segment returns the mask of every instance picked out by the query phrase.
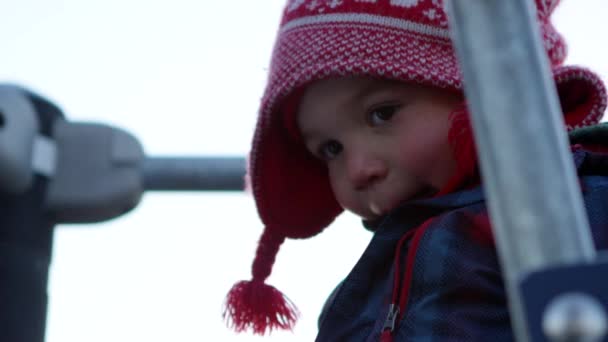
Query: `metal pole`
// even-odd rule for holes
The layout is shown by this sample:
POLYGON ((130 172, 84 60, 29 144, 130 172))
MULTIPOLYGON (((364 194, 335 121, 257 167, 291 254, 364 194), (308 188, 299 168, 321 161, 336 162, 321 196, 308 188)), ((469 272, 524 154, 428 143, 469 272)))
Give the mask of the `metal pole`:
POLYGON ((541 45, 539 29, 536 24, 534 6, 530 0, 449 0, 447 4, 453 39, 464 76, 464 88, 471 111, 474 130, 493 229, 506 283, 513 326, 518 341, 528 341, 527 327, 518 286, 522 277, 530 271, 542 269, 551 265, 566 264, 591 260, 595 253, 571 157, 559 104, 546 55, 541 45))
MULTIPOLYGON (((56 222, 44 209, 45 196, 49 181, 45 176, 32 175, 30 186, 17 193, 0 189, 0 341, 22 342, 43 342, 45 335, 48 297, 47 293, 48 275, 52 252, 53 233, 56 222)), ((17 127, 21 131, 13 134, 16 139, 6 144, 17 149, 12 152, 17 154, 21 150, 24 136, 42 135, 48 138, 51 134, 53 126, 64 117, 56 106, 35 94, 25 90, 9 93, 14 98, 8 101, 7 87, 1 87, 0 107, 6 115, 8 109, 16 111, 3 119, 23 119, 30 114, 34 115, 37 125, 23 125, 24 122, 5 122, 5 126, 0 128, 0 135, 6 134, 9 129, 17 127), (12 107, 11 105, 26 100, 34 110, 23 110, 22 106, 12 107)), ((27 168, 21 171, 28 172, 27 168)))
POLYGON ((144 189, 147 191, 155 190, 166 191, 243 191, 245 186, 244 179, 246 166, 244 157, 209 157, 199 158, 149 157, 144 160, 143 167, 144 189))

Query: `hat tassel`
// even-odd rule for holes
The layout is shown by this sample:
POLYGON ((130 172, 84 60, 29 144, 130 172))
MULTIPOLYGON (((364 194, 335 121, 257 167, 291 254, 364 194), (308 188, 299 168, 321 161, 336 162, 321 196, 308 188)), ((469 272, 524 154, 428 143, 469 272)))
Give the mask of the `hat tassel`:
POLYGON ((262 335, 276 329, 291 330, 297 321, 298 311, 294 304, 283 294, 274 287, 264 283, 265 279, 269 276, 278 249, 284 240, 284 236, 276 236, 266 229, 259 243, 253 266, 253 279, 249 281, 241 281, 235 284, 229 292, 226 299, 223 316, 228 325, 238 333, 252 328, 254 333, 262 335))

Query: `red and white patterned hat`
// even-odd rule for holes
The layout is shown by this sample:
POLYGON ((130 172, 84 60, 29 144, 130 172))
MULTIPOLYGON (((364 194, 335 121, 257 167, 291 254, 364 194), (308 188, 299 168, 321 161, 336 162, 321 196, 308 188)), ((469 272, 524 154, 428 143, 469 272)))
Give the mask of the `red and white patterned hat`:
MULTIPOLYGON (((290 0, 285 7, 272 57, 267 87, 261 105, 250 158, 250 179, 259 214, 266 227, 259 243, 252 271, 253 280, 235 284, 228 296, 224 316, 238 332, 251 328, 258 334, 276 328, 291 328, 296 318, 295 307, 274 288, 263 283, 270 273, 277 252, 285 238, 307 238, 319 233, 333 221, 342 211, 331 190, 325 166, 310 155, 302 144, 294 140, 285 123, 285 111, 294 112, 298 104, 290 100, 308 84, 324 78, 344 76, 368 76, 423 84, 457 91, 461 91, 462 83, 457 60, 454 53, 442 0, 290 0)), ((593 106, 567 120, 569 127, 588 125, 599 121, 605 106, 605 98, 601 81, 593 74, 583 69, 560 67, 566 55, 565 43, 548 19, 560 0, 535 0, 544 45, 558 83, 571 84, 578 82, 596 88, 598 96, 593 106)))

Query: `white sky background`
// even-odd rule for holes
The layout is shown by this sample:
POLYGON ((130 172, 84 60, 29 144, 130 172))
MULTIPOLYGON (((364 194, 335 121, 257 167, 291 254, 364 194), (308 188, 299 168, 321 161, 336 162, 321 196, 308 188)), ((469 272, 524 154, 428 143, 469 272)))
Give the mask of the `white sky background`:
MULTIPOLYGON (((283 0, 174 1, 107 0, 103 1, 63 0, 0 0, 0 82, 16 82, 44 95, 62 108, 69 120, 101 122, 123 128, 138 137, 149 155, 244 155, 248 150, 283 0)), ((353 216, 343 216, 331 228, 314 239, 286 242, 281 250, 269 282, 291 297, 303 314, 293 333, 277 333, 265 338, 233 334, 221 321, 221 307, 225 294, 235 281, 249 278, 252 258, 261 229, 252 198, 242 194, 214 193, 146 194, 138 207, 130 213, 104 224, 57 227, 49 288, 50 298, 46 342, 117 341, 312 341, 316 333, 316 318, 327 295, 352 267, 371 237, 353 216)), ((608 11, 606 0, 564 0, 554 19, 569 43, 569 63, 586 65, 607 79, 608 69, 604 21, 608 11)))

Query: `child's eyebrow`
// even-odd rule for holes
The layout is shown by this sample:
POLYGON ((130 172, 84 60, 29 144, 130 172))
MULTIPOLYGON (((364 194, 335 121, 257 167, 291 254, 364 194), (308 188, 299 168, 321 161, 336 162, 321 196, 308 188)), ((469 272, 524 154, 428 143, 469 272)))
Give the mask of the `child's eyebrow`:
POLYGON ((379 93, 391 88, 393 84, 385 82, 380 82, 376 80, 372 80, 367 84, 363 86, 352 94, 350 101, 352 103, 364 103, 367 98, 377 93, 379 93))
POLYGON ((318 134, 317 134, 313 132, 307 131, 300 129, 300 134, 302 141, 304 144, 304 145, 308 147, 312 142, 317 140, 319 139, 318 134))

